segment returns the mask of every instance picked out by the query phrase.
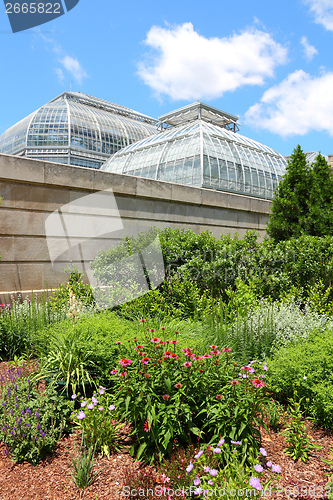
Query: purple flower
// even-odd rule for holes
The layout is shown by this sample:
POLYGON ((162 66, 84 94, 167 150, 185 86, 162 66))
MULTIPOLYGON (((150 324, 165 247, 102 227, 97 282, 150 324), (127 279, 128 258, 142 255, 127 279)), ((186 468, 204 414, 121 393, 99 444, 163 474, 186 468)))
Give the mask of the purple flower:
POLYGON ((85 413, 81 410, 77 416, 78 420, 79 418, 80 420, 85 418, 85 413))
POLYGON ((210 467, 209 466, 205 466, 203 467, 204 471, 205 473, 206 471, 206 473, 210 471, 210 467))
POLYGON ((276 464, 272 465, 272 470, 273 472, 280 473, 281 471, 281 467, 278 465, 274 465, 276 464))
POLYGON ((193 468, 193 464, 191 462, 186 469, 186 470, 189 474, 191 472, 193 468))
POLYGON ((216 476, 218 473, 218 471, 214 469, 211 469, 209 472, 211 476, 216 476))
POLYGON ((15 436, 15 434, 13 430, 9 432, 11 433, 10 434, 13 436, 15 436))
POLYGON ((231 439, 231 443, 235 445, 241 445, 241 441, 232 441, 231 439))
POLYGON ((265 457, 267 456, 267 453, 265 449, 261 447, 259 451, 260 451, 261 455, 265 457))
POLYGON ((99 386, 99 390, 100 388, 99 393, 101 395, 103 395, 105 391, 105 387, 101 386, 99 386))
POLYGON ((6 448, 4 451, 5 456, 9 455, 8 454, 8 450, 6 448))
POLYGON ((93 409, 94 407, 93 403, 89 403, 87 406, 87 409, 93 409))
POLYGON ((7 404, 5 400, 2 404, 3 406, 7 406, 5 405, 7 404))
POLYGON ((199 478, 195 478, 197 479, 194 479, 193 484, 196 486, 198 486, 200 483, 201 482, 199 478))
POLYGON ((273 467, 271 466, 273 465, 271 461, 268 461, 266 465, 269 467, 273 467))
POLYGON ((98 401, 94 396, 91 398, 92 403, 95 405, 99 402, 98 401))
POLYGON ((213 485, 214 484, 212 479, 210 479, 206 482, 210 485, 213 485))
POLYGON ((30 424, 28 422, 26 425, 27 428, 30 428, 30 424))
POLYGON ((221 449, 219 448, 215 448, 211 451, 213 451, 213 453, 220 453, 221 451, 221 449))
POLYGON ((38 411, 36 411, 36 415, 37 421, 40 417, 40 413, 39 415, 38 411))
POLYGON ((256 464, 254 467, 255 471, 259 473, 261 473, 263 471, 263 467, 259 464, 256 464))
POLYGON ((81 404, 81 407, 85 407, 87 405, 87 401, 83 401, 81 404))
POLYGON ((102 407, 101 405, 98 409, 99 411, 103 411, 104 409, 103 405, 102 407))
POLYGON ((203 492, 202 488, 198 487, 200 488, 196 488, 194 491, 194 494, 197 495, 201 495, 202 491, 203 492))
POLYGON ((38 441, 38 437, 36 435, 35 440, 36 441, 38 441))
POLYGON ((200 458, 200 457, 204 452, 205 451, 201 450, 193 457, 196 459, 200 458))
POLYGON ((77 398, 77 395, 76 394, 72 394, 71 399, 73 399, 73 400, 77 398))
POLYGON ((40 430, 40 433, 42 437, 45 437, 45 434, 43 430, 40 430))
POLYGON ((250 486, 251 486, 259 491, 263 488, 262 487, 258 478, 256 477, 251 477, 249 481, 250 486))
POLYGON ((25 438, 25 433, 23 433, 22 436, 22 438, 25 438))
POLYGON ((267 371, 268 367, 267 369, 267 364, 265 363, 262 368, 263 368, 263 370, 267 371))
POLYGON ((23 411, 22 409, 21 414, 24 415, 25 413, 24 409, 23 411))
POLYGON ((225 442, 225 440, 223 439, 221 439, 218 444, 218 446, 222 446, 225 442))
POLYGON ((108 409, 110 410, 108 411, 111 411, 115 409, 115 406, 114 405, 110 405, 108 409))

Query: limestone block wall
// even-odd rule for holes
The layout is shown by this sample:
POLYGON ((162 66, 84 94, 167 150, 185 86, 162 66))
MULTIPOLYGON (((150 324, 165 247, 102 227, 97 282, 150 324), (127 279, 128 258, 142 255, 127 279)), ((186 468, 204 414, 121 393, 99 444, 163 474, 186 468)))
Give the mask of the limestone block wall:
MULTIPOLYGON (((116 206, 109 211, 99 207, 99 215, 105 218, 105 227, 110 228, 113 223, 113 229, 106 234, 99 230, 98 236, 85 242, 85 258, 93 258, 99 250, 112 246, 125 236, 148 230, 152 226, 191 229, 198 233, 204 230, 209 230, 216 236, 238 233, 242 237, 248 229, 256 229, 264 236, 272 202, 246 196, 135 177, 13 156, 0 154, 0 195, 2 199, 0 207, 0 300, 4 301, 14 292, 28 293, 33 291, 56 287, 67 278, 62 268, 67 266, 70 259, 78 268, 82 259, 79 251, 60 252, 57 262, 51 262, 45 227, 47 218, 55 211, 74 202, 84 205, 89 195, 107 190, 112 190, 116 206), (115 214, 120 216, 122 229, 119 228, 119 218, 115 214)), ((78 243, 83 239, 74 235, 78 243)), ((54 239, 56 243, 58 233, 55 231, 54 239)))

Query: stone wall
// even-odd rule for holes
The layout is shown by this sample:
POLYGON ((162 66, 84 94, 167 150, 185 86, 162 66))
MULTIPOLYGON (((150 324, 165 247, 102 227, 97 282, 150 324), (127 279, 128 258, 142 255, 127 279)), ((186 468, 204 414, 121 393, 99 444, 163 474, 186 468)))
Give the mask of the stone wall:
MULTIPOLYGON (((118 209, 123 228, 119 229, 116 223, 113 230, 105 235, 102 230, 98 236, 88 242, 91 259, 99 249, 107 248, 119 241, 122 237, 148 230, 151 226, 190 229, 198 233, 204 230, 210 230, 215 236, 238 233, 242 237, 247 229, 257 229, 264 237, 266 224, 268 220, 271 202, 246 196, 129 176, 89 169, 0 154, 0 195, 2 199, 0 207, 0 301, 6 300, 12 292, 23 291, 23 293, 55 287, 67 277, 63 270, 71 259, 75 265, 80 264, 80 256, 69 252, 60 254, 56 262, 51 263, 45 228, 46 219, 49 215, 76 200, 81 200, 85 204, 83 197, 106 190, 112 190, 117 207, 113 207, 113 212, 101 211, 108 228, 118 209)), ((58 237, 56 231, 54 236, 55 242, 58 237)), ((76 240, 80 242, 79 234, 76 240)))

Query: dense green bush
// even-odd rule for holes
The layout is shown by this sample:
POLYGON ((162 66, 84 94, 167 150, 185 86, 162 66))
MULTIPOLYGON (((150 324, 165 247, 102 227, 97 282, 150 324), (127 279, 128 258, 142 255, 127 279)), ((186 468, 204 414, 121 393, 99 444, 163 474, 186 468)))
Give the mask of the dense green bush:
POLYGON ((61 311, 67 311, 69 306, 69 295, 71 289, 77 300, 79 300, 83 306, 94 307, 95 302, 91 285, 83 283, 84 274, 75 267, 64 269, 68 276, 68 280, 66 284, 62 284, 54 291, 49 300, 50 305, 54 310, 61 311))
MULTIPOLYGON (((208 293, 207 298, 211 296, 228 302, 230 298, 230 291, 237 289, 237 279, 247 284, 253 283, 252 291, 256 297, 270 297, 276 301, 284 294, 288 294, 292 287, 298 290, 298 294, 306 301, 312 288, 321 281, 323 289, 328 291, 326 299, 329 304, 333 299, 333 295, 331 286, 333 270, 333 236, 324 237, 304 236, 277 243, 272 240, 258 241, 258 233, 249 230, 242 239, 228 235, 217 239, 207 231, 197 235, 192 230, 167 229, 162 230, 152 229, 151 232, 129 241, 123 242, 113 249, 100 253, 93 263, 94 274, 102 283, 112 279, 112 274, 119 260, 147 242, 158 234, 164 260, 166 278, 177 276, 177 281, 168 280, 158 287, 158 292, 150 291, 147 297, 134 300, 131 305, 132 315, 137 305, 138 311, 156 312, 156 298, 160 300, 162 309, 169 314, 175 314, 177 309, 177 294, 183 288, 188 288, 189 293, 183 295, 181 303, 182 315, 194 314, 196 293, 204 294, 208 293), (195 287, 185 284, 190 280, 195 283, 195 287), (168 294, 170 285, 172 293, 168 294)), ((125 287, 129 282, 129 277, 124 282, 125 287)))
POLYGON ((315 423, 326 428, 333 428, 333 339, 332 330, 325 333, 316 333, 312 335, 310 339, 289 347, 283 348, 277 352, 275 356, 269 363, 269 371, 271 387, 278 398, 285 402, 291 397, 302 399, 303 410, 307 408, 315 423))

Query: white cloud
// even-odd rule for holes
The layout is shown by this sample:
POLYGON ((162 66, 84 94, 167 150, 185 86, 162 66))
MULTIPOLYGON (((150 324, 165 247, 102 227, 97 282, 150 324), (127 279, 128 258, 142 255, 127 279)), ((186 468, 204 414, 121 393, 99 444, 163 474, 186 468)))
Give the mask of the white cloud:
POLYGON ((87 78, 87 74, 77 59, 70 57, 72 56, 66 55, 64 58, 59 61, 64 67, 74 78, 80 85, 86 76, 87 78))
POLYGON ((249 30, 224 38, 205 38, 196 32, 190 22, 171 28, 152 27, 148 33, 145 42, 155 52, 151 60, 139 63, 138 72, 143 81, 153 89, 157 95, 166 94, 174 100, 182 99, 189 100, 220 97, 227 91, 232 91, 244 85, 262 85, 267 77, 274 77, 274 70, 277 65, 285 63, 287 59, 287 49, 273 40, 269 34, 258 30, 249 30))
POLYGON ((266 129, 283 137, 295 135, 304 135, 312 131, 328 132, 333 137, 333 73, 327 73, 317 77, 313 77, 302 70, 298 70, 290 75, 278 85, 272 87, 264 93, 260 102, 250 107, 245 116, 245 122, 259 128, 266 129))
POLYGON ((52 38, 48 37, 43 34, 39 28, 34 30, 37 35, 44 40, 46 50, 50 50, 54 53, 57 58, 59 63, 63 66, 63 69, 60 68, 55 68, 55 71, 58 77, 59 82, 62 84, 65 79, 65 74, 63 70, 66 69, 75 80, 78 84, 82 84, 83 79, 88 76, 86 72, 80 63, 77 58, 74 58, 68 55, 64 49, 52 38))
POLYGON ((310 5, 310 12, 312 12, 316 23, 323 25, 325 29, 333 31, 333 0, 304 0, 305 4, 310 5))
POLYGON ((56 68, 55 71, 57 75, 59 81, 62 85, 64 82, 64 74, 61 68, 56 68))
POLYGON ((308 61, 311 61, 316 54, 318 54, 318 50, 308 42, 307 38, 304 35, 301 40, 301 44, 303 45, 304 53, 305 56, 308 61))

